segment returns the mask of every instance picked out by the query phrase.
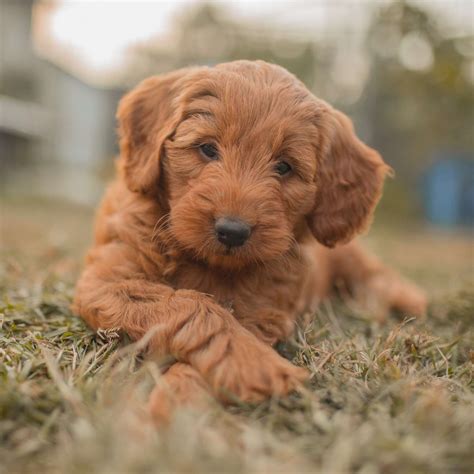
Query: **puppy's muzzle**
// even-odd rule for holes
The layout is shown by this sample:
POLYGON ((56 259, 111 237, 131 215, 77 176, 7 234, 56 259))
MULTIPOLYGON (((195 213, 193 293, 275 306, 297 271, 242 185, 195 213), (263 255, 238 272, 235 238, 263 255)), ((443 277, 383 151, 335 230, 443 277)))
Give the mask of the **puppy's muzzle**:
POLYGON ((228 247, 235 247, 242 246, 250 236, 251 232, 251 227, 246 223, 239 219, 230 217, 220 217, 215 224, 215 229, 217 240, 228 247))

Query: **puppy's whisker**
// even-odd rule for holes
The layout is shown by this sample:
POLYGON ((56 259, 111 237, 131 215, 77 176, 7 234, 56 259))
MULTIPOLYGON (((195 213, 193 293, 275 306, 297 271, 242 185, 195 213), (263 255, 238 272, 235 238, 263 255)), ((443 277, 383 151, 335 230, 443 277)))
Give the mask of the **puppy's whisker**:
POLYGON ((168 223, 169 213, 165 213, 163 216, 158 219, 153 228, 151 236, 151 240, 154 241, 155 239, 168 223))
POLYGON ((155 231, 157 227, 163 223, 163 221, 167 220, 169 216, 169 212, 164 214, 157 220, 153 229, 153 233, 155 231))

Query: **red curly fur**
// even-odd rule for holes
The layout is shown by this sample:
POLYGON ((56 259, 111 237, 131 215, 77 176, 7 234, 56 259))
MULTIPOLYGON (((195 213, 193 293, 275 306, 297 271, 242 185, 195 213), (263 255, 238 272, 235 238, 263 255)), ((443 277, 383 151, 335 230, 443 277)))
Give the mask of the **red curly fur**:
POLYGON ((186 403, 206 392, 226 402, 236 397, 250 402, 288 393, 306 378, 307 372, 279 356, 271 345, 290 336, 297 316, 327 296, 336 280, 343 280, 359 297, 378 302, 379 315, 393 308, 421 315, 425 308, 424 296, 417 288, 405 282, 350 240, 367 226, 382 190, 384 178, 389 170, 377 153, 358 140, 348 117, 312 95, 299 80, 282 68, 262 62, 238 61, 212 67, 189 68, 147 79, 122 99, 118 111, 121 153, 117 180, 109 187, 97 216, 95 242, 77 286, 74 308, 93 328, 119 327, 136 340, 155 327, 155 332, 148 345, 149 352, 171 355, 178 361, 163 377, 169 389, 157 386, 150 399, 150 406, 157 419, 165 417, 175 403, 186 403), (228 248, 217 241, 213 225, 218 218, 228 216, 238 217, 253 228, 249 239, 242 247, 228 248), (216 144, 220 159, 209 163, 199 154, 198 145, 208 142, 216 144), (281 177, 273 171, 276 163, 283 158, 293 167, 290 175, 281 177))

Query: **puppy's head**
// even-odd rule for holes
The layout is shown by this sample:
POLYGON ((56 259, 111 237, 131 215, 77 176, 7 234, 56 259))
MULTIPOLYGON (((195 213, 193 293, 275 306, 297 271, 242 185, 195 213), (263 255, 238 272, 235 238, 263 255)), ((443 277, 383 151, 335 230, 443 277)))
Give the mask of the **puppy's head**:
POLYGON ((285 254, 305 228, 309 228, 317 240, 329 247, 348 241, 366 226, 380 195, 384 177, 389 169, 377 153, 359 141, 348 118, 324 102, 315 98, 295 77, 282 68, 262 62, 237 61, 210 68, 190 68, 145 80, 122 100, 118 112, 121 140, 121 156, 123 175, 130 190, 166 200, 169 207, 169 229, 178 247, 209 264, 232 268, 267 262, 285 254))

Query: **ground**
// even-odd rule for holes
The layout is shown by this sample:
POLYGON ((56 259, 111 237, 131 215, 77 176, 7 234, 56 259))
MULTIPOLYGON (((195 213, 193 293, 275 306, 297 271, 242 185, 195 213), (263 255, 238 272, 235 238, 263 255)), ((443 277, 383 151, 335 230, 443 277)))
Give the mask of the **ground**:
POLYGON ((225 409, 217 405, 204 412, 180 411, 167 430, 157 430, 151 425, 143 404, 159 373, 156 362, 141 359, 140 347, 119 339, 115 332, 92 333, 69 309, 74 284, 91 234, 92 210, 59 203, 9 201, 2 204, 0 278, 0 473, 6 473, 228 473, 320 473, 324 474, 361 473, 468 473, 474 470, 473 322, 474 318, 473 245, 467 234, 435 231, 424 226, 385 222, 382 215, 365 241, 368 246, 428 290, 431 301, 428 319, 419 322, 406 315, 380 326, 351 302, 331 301, 321 307, 309 325, 301 325, 293 341, 279 348, 284 355, 309 368, 313 376, 303 392, 255 406, 243 405, 225 409))

